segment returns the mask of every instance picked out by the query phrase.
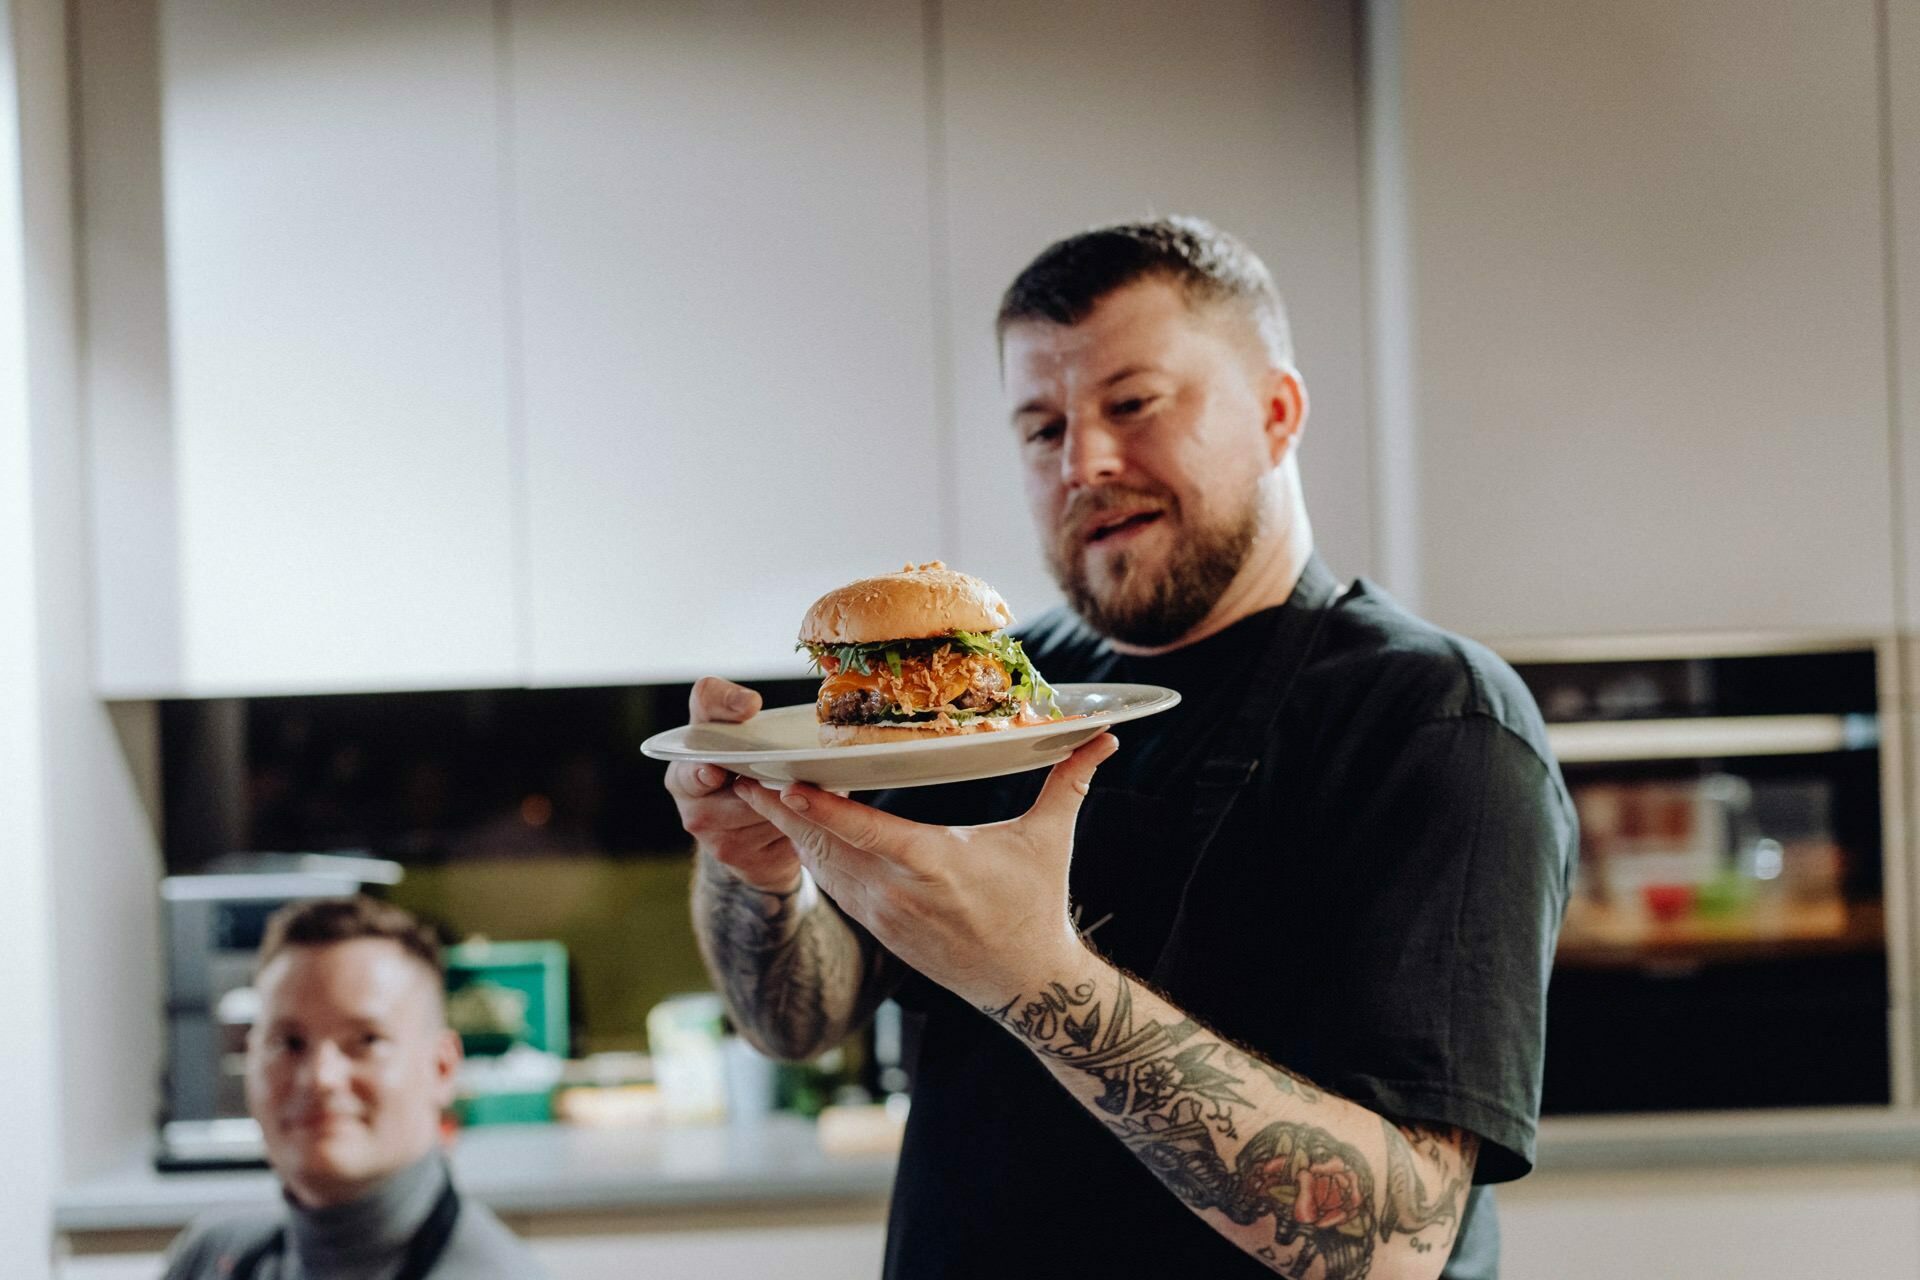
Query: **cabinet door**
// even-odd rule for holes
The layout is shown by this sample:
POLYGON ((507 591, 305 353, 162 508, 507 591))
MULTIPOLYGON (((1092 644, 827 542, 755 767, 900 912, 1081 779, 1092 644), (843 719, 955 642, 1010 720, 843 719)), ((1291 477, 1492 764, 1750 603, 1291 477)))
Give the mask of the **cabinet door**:
POLYGON ((1903 536, 1902 629, 1920 632, 1920 9, 1910 3, 1886 6, 1892 208, 1891 246, 1894 271, 1894 377, 1899 399, 1894 407, 1900 469, 1900 524, 1903 536))
MULTIPOLYGON (((1864 1280, 1908 1280, 1920 1271, 1920 1182, 1910 1167, 1891 1164, 1730 1164, 1680 1169, 1641 1168, 1619 1173, 1558 1173, 1551 1168, 1498 1191, 1502 1275, 1514 1280, 1608 1280, 1629 1275, 1729 1280, 1815 1275, 1864 1280), (1787 1220, 1818 1225, 1815 1229, 1781 1229, 1787 1220)), ((1794 1150, 1791 1138, 1780 1149, 1794 1150)))
POLYGON ((1426 609, 1441 622, 1490 636, 1733 629, 1886 632, 1894 623, 1878 81, 1874 6, 1802 0, 1763 7, 1727 0, 1676 5, 1655 0, 1576 6, 1498 0, 1474 5, 1408 5, 1403 36, 1405 149, 1410 197, 1421 535, 1426 609))
POLYGON ((1313 405, 1301 456, 1306 493, 1322 546, 1341 573, 1371 572, 1374 553, 1366 382, 1358 98, 1352 6, 1301 0, 1235 0, 1198 6, 1111 0, 978 0, 939 6, 945 244, 943 305, 952 381, 953 560, 994 582, 1024 617, 1059 597, 1042 566, 1015 465, 1017 457, 1000 386, 992 327, 1001 294, 1020 268, 1051 241, 1098 223, 1152 214, 1196 213, 1244 239, 1268 263, 1289 307, 1297 356, 1313 405))
POLYGON ((55 1274, 59 1280, 161 1280, 167 1269, 167 1259, 164 1253, 155 1252, 142 1254, 111 1254, 56 1258, 55 1274))
POLYGON ((536 684, 800 674, 792 642, 805 606, 830 586, 938 555, 943 489, 936 452, 924 47, 920 7, 881 0, 675 2, 626 5, 561 0, 512 8, 512 132, 526 436, 530 624, 536 684))
POLYGON ((502 256, 494 11, 484 0, 392 5, 375 0, 181 0, 162 4, 159 33, 165 235, 172 396, 171 447, 177 516, 179 667, 175 693, 494 684, 518 681, 502 256))
POLYGON ((530 1250, 552 1280, 624 1280, 636 1276, 696 1276, 704 1280, 764 1280, 773 1275, 785 1280, 834 1280, 879 1274, 884 1264, 884 1226, 877 1222, 813 1223, 789 1210, 787 1223, 777 1223, 778 1211, 768 1210, 760 1223, 745 1219, 720 1230, 684 1227, 595 1234, 528 1232, 530 1250))

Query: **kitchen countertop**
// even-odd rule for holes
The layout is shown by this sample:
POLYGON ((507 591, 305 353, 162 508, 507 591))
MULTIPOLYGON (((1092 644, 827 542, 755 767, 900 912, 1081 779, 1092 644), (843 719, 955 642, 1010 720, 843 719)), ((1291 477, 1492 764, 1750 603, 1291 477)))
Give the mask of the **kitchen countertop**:
MULTIPOLYGON (((893 1181, 894 1155, 829 1155, 822 1150, 812 1123, 793 1116, 773 1115, 751 1124, 729 1126, 588 1129, 562 1125, 500 1125, 462 1131, 451 1153, 455 1179, 463 1191, 503 1214, 724 1207, 787 1206, 860 1200, 882 1203, 893 1181)), ((140 1155, 111 1172, 67 1187, 55 1199, 54 1226, 63 1232, 179 1229, 204 1212, 258 1207, 273 1202, 278 1185, 267 1171, 158 1173, 140 1155)))
MULTIPOLYGON (((585 1129, 556 1125, 485 1127, 462 1132, 451 1157, 462 1189, 505 1215, 702 1208, 749 1209, 863 1202, 879 1214, 892 1181, 893 1155, 838 1156, 822 1151, 812 1122, 776 1114, 750 1125, 691 1128, 585 1129)), ((1542 1122, 1538 1170, 1544 1175, 1648 1169, 1875 1163, 1920 1164, 1920 1112, 1875 1107, 1821 1110, 1558 1119, 1542 1122)), ((139 1157, 110 1173, 65 1188, 55 1201, 55 1228, 66 1233, 176 1230, 206 1211, 252 1208, 271 1202, 277 1187, 267 1172, 159 1174, 139 1157)))
POLYGON ((1542 1121, 1538 1145, 1537 1171, 1547 1174, 1675 1168, 1726 1168, 1791 1165, 1920 1164, 1920 1110, 1879 1107, 1849 1107, 1556 1118, 1542 1121))

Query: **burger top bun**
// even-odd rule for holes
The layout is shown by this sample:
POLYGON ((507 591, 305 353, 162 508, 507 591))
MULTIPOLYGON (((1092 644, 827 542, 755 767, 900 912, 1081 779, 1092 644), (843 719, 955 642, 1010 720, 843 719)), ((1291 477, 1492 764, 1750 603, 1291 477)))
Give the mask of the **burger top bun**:
POLYGON ((1010 608, 994 589, 975 577, 949 569, 939 561, 904 566, 898 573, 859 580, 824 595, 809 608, 801 625, 799 641, 810 644, 859 644, 935 637, 957 630, 990 632, 1002 629, 1014 620, 1010 608))

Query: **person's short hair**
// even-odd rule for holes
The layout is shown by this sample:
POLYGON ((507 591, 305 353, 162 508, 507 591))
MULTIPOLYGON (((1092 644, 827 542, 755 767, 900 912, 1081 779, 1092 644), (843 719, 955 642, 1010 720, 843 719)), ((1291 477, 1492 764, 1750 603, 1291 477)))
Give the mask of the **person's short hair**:
POLYGON ((388 940, 428 967, 435 975, 444 978, 445 962, 440 940, 435 931, 401 907, 363 895, 305 900, 281 907, 268 918, 257 958, 257 973, 291 947, 320 946, 368 938, 388 940))
POLYGON ((1285 306, 1266 266, 1244 243, 1202 219, 1183 215, 1099 226, 1053 243, 1024 268, 1004 293, 996 320, 996 337, 1003 340, 1010 325, 1035 319, 1068 326, 1082 322, 1102 299, 1121 288, 1148 279, 1165 279, 1181 288, 1190 305, 1233 304, 1244 308, 1269 359, 1279 367, 1292 367, 1293 350, 1285 306))

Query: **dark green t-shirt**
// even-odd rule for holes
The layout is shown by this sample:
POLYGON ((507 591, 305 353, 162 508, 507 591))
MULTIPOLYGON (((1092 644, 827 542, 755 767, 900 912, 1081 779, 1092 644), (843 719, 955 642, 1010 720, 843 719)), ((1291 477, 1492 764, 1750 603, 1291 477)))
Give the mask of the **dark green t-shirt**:
MULTIPOLYGON (((1421 622, 1364 580, 1342 595, 1323 622, 1297 598, 1191 646, 1154 658, 1118 655, 1069 613, 1051 613, 1023 632, 1030 655, 1049 681, 1159 683, 1184 694, 1175 711, 1116 728, 1122 749, 1099 770, 1078 825, 1071 891, 1091 943, 1121 966, 1148 979, 1187 1013, 1290 1070, 1397 1121, 1459 1125, 1482 1138, 1476 1183, 1510 1181, 1531 1169, 1539 1102, 1547 979, 1575 852, 1574 814, 1530 694, 1489 650, 1421 622), (1260 752, 1260 766, 1198 862, 1188 834, 1196 774, 1216 749, 1256 667, 1311 638, 1312 642, 1260 752)), ((899 998, 919 1018, 912 1109, 890 1216, 889 1277, 1050 1276, 1066 1264, 1087 1275, 1271 1275, 1191 1213, 1005 1030, 917 975, 899 998)), ((884 795, 882 807, 929 822, 984 822, 1025 810, 1043 774, 884 795)), ((1494 1276, 1499 1248, 1489 1193, 1477 1186, 1444 1276, 1462 1280, 1494 1276)))

